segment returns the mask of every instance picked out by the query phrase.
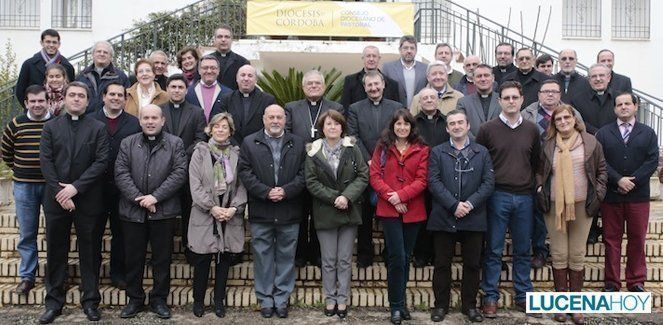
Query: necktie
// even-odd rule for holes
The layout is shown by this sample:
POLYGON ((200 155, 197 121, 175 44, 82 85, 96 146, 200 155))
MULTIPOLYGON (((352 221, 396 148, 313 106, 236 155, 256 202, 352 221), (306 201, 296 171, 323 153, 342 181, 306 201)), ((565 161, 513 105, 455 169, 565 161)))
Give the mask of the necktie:
POLYGON ((438 92, 438 99, 441 99, 443 95, 443 92, 438 92))
POLYGON ((627 143, 630 135, 630 123, 622 123, 621 125, 623 128, 622 136, 624 144, 625 143, 627 143))

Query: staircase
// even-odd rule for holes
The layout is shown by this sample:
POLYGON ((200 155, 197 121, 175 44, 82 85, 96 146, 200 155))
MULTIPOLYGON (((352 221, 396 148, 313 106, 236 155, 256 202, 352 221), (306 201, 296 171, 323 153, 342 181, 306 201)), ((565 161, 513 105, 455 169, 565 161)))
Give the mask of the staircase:
MULTIPOLYGON (((18 238, 18 228, 13 206, 0 207, 0 305, 42 305, 45 295, 44 283, 46 247, 43 216, 41 219, 38 238, 39 263, 36 288, 27 296, 20 296, 12 292, 20 280, 18 276, 19 258, 15 249, 18 238)), ((651 217, 647 233, 646 249, 648 268, 646 287, 653 295, 653 307, 663 307, 663 202, 653 202, 651 217)), ((372 267, 361 269, 353 267, 351 301, 352 306, 388 307, 386 276, 386 268, 378 256, 378 261, 372 267)), ((230 269, 226 304, 237 307, 255 307, 257 303, 253 287, 253 265, 250 254, 245 254, 243 262, 230 269)), ((185 261, 181 246, 181 238, 176 235, 174 258, 171 267, 171 288, 167 303, 174 305, 186 305, 193 303, 192 288, 193 270, 185 261)), ((312 266, 297 269, 296 287, 290 301, 291 305, 320 306, 324 303, 321 287, 321 274, 319 268, 312 266)), ((420 309, 427 309, 435 303, 432 288, 433 266, 417 269, 411 268, 407 291, 408 305, 420 309)), ((107 228, 103 238, 102 250, 101 285, 102 305, 124 305, 127 301, 126 292, 111 286, 109 276, 110 232, 107 228)), ((585 272, 585 290, 598 291, 603 287, 603 244, 588 245, 585 272)), ((72 234, 70 245, 69 263, 70 285, 66 297, 67 304, 74 305, 80 302, 78 287, 80 283, 76 236, 72 234)), ((535 291, 553 291, 551 265, 545 267, 531 272, 535 291)), ((462 272, 459 247, 457 247, 452 270, 453 285, 451 304, 456 307, 460 306, 460 280, 462 272)), ((509 307, 513 304, 512 270, 509 262, 509 268, 501 273, 501 307, 509 307)), ((374 228, 375 255, 379 254, 384 245, 381 229, 377 224, 374 228)), ((145 285, 148 291, 152 281, 152 272, 149 264, 145 270, 145 285)), ((507 238, 504 253, 506 261, 511 261, 511 240, 507 238)), ((207 304, 212 301, 212 288, 211 282, 206 297, 207 304)), ((245 251, 250 253, 250 238, 247 230, 245 251)))

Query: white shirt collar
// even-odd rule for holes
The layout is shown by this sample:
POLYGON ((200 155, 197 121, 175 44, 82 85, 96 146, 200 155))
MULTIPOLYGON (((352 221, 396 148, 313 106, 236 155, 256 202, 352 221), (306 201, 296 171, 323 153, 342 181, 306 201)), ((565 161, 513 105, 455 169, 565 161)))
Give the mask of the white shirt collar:
POLYGON ((500 120, 512 129, 514 129, 521 125, 523 121, 523 119, 522 115, 519 115, 518 121, 514 124, 511 124, 504 114, 500 112, 499 116, 500 120))

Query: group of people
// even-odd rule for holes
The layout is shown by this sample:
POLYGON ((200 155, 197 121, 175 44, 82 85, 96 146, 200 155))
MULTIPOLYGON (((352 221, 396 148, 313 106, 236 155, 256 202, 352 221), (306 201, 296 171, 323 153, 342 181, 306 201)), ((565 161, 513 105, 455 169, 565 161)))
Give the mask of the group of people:
MULTIPOLYGON (((47 262, 45 311, 39 323, 51 323, 60 314, 65 301, 70 227, 74 222, 78 240, 83 310, 89 321, 99 321, 101 240, 107 221, 111 229, 111 278, 113 285, 127 291, 128 301, 120 316, 131 319, 145 308, 143 281, 148 242, 154 283, 148 299, 151 310, 163 319, 172 316, 166 300, 170 290, 170 270, 175 232, 180 228, 187 260, 193 267, 193 315, 203 317, 211 262, 215 261, 214 314, 225 317, 226 280, 231 266, 240 261, 245 244, 245 220, 249 223, 255 289, 262 317, 288 317, 288 303, 295 286, 295 268, 309 263, 321 267, 325 315, 345 318, 348 313, 354 244, 357 240, 357 267, 369 267, 374 263, 373 220, 380 221, 384 235, 390 322, 396 325, 411 318, 405 297, 410 268, 434 264, 432 322, 442 321, 450 308, 451 269, 456 243, 460 241, 463 267, 460 310, 474 323, 496 316, 506 231, 511 232, 515 307, 525 312, 525 293, 533 291, 529 270, 546 264, 548 236, 556 291, 581 291, 583 286, 585 246, 600 209, 606 253, 605 291, 621 290, 620 257, 625 222, 628 228, 626 289, 643 292, 646 275, 644 243, 649 211, 649 179, 658 164, 657 137, 652 129, 636 121, 638 100, 630 91, 630 79, 612 72, 614 53, 601 50, 586 79, 575 71, 576 51, 564 49, 559 55, 561 71, 552 77, 535 70, 533 50, 501 43, 494 50, 499 65, 491 67, 472 54, 464 59, 464 74, 450 68, 454 50, 447 43, 436 46, 435 61, 427 65, 415 59, 418 44, 413 36, 402 36, 399 45, 400 59, 380 65, 379 48, 368 45, 362 52, 363 69, 345 77, 341 104, 325 99, 325 78, 317 69, 305 72, 302 82, 305 98, 280 107, 273 96, 256 88, 257 72, 245 58, 231 51, 233 31, 225 25, 214 31, 215 52, 201 56, 195 48, 185 48, 176 55, 182 73, 166 76, 169 55, 159 50, 136 62, 132 78, 112 65, 113 49, 107 41, 94 44, 93 63, 74 78, 73 68, 59 53, 60 36, 54 29, 42 32, 42 50, 23 64, 15 93, 27 112, 8 123, 2 138, 2 158, 14 171, 14 193, 20 230, 21 282, 14 291, 25 295, 34 287, 37 262, 36 235, 41 204, 46 216, 47 262), (479 286, 484 293, 481 309, 476 305, 479 286)), ((572 314, 573 323, 584 324, 583 314, 572 314)), ((567 315, 559 314, 554 320, 567 321, 567 315)))

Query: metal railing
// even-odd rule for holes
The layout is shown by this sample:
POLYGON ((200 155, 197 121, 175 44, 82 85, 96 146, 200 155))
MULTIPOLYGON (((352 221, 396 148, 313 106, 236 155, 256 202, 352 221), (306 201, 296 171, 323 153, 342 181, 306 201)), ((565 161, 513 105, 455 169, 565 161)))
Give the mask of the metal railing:
MULTIPOLYGON (((558 60, 559 50, 553 49, 529 37, 515 31, 451 1, 437 0, 415 0, 416 6, 416 11, 414 19, 415 29, 415 35, 420 42, 426 44, 432 44, 445 42, 466 55, 472 54, 480 57, 482 61, 490 65, 496 65, 494 50, 498 43, 505 42, 513 44, 515 48, 526 47, 532 48, 537 56, 545 53, 558 60)), ((663 99, 634 88, 633 91, 641 100, 638 116, 639 121, 653 128, 659 137, 659 145, 663 145, 663 99)), ((588 66, 578 62, 577 69, 581 74, 587 75, 588 66)))

